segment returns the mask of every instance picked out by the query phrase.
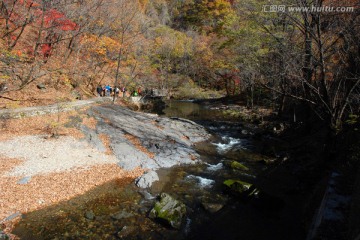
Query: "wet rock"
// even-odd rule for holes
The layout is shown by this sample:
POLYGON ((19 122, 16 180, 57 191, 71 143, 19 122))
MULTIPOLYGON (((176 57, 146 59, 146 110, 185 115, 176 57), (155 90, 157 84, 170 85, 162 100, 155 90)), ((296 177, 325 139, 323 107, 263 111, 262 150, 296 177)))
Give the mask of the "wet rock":
POLYGON ((159 179, 158 174, 154 171, 150 171, 136 179, 135 181, 136 185, 137 186, 141 188, 147 188, 151 186, 153 182, 158 181, 159 179))
POLYGON ((133 214, 125 211, 125 210, 121 210, 123 211, 120 211, 116 213, 111 215, 112 218, 116 220, 118 220, 131 217, 135 215, 133 214))
POLYGON ((117 237, 119 237, 121 239, 128 239, 134 234, 138 231, 138 227, 132 226, 125 226, 117 233, 117 237))
POLYGON ((277 159, 275 158, 264 158, 262 162, 263 163, 267 165, 270 165, 276 163, 277 159))
POLYGON ((150 212, 149 217, 153 219, 158 219, 173 227, 174 228, 179 229, 181 225, 184 215, 185 217, 186 211, 186 206, 181 202, 175 199, 169 195, 163 192, 160 196, 160 201, 157 202, 154 207, 150 212))
POLYGON ((206 202, 202 202, 202 206, 203 206, 205 210, 211 213, 213 213, 217 212, 222 209, 224 205, 219 203, 212 203, 206 202))
POLYGON ((155 199, 156 198, 149 193, 150 192, 144 191, 139 191, 139 192, 143 197, 144 199, 149 200, 155 199))
POLYGON ((211 213, 213 213, 217 212, 222 209, 225 205, 227 200, 226 198, 220 195, 217 195, 213 196, 205 196, 200 199, 201 203, 201 204, 205 210, 211 213))
POLYGON ((141 215, 147 215, 147 212, 148 214, 150 207, 151 209, 152 203, 150 206, 149 202, 144 202, 141 207, 137 210, 137 213, 141 215))
POLYGON ((88 210, 90 211, 86 211, 85 214, 85 218, 89 220, 94 220, 95 219, 95 215, 92 210, 88 210))
POLYGON ((222 183, 226 186, 233 192, 236 193, 241 194, 249 190, 252 186, 252 184, 239 180, 229 179, 230 180, 226 180, 222 183))

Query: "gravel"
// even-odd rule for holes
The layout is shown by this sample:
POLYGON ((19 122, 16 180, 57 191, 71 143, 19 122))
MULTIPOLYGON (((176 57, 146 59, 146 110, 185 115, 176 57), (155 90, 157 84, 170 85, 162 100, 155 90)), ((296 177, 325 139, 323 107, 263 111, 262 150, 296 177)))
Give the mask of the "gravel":
POLYGON ((11 171, 6 174, 9 176, 30 176, 55 172, 59 172, 71 170, 78 168, 87 168, 95 165, 102 164, 117 163, 118 161, 115 156, 106 155, 106 154, 94 148, 85 141, 81 141, 69 136, 64 136, 57 139, 46 139, 42 136, 22 136, 6 141, 0 142, 0 154, 10 158, 14 158, 24 160, 23 164, 17 166, 11 171))

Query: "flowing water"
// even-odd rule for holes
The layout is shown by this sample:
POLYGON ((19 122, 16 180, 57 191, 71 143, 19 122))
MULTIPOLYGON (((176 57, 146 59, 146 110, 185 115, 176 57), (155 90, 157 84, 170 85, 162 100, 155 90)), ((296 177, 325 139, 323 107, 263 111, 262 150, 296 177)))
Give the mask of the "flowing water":
POLYGON ((191 102, 181 101, 167 103, 163 114, 168 117, 178 117, 190 119, 204 126, 212 133, 213 137, 207 142, 199 143, 196 147, 198 152, 201 156, 203 163, 189 166, 181 166, 168 169, 162 169, 158 171, 160 179, 148 190, 139 190, 131 183, 124 185, 120 185, 115 181, 106 184, 84 195, 45 209, 26 214, 13 232, 23 239, 278 239, 303 239, 303 230, 301 224, 301 212, 294 198, 290 197, 279 196, 276 192, 278 182, 267 181, 265 174, 272 170, 265 162, 270 158, 259 153, 262 143, 256 136, 257 126, 240 123, 224 117, 221 111, 211 109, 203 105, 191 102), (180 230, 174 230, 148 218, 148 213, 154 204, 155 198, 160 192, 166 192, 186 204, 187 208, 187 216, 180 230), (229 193, 222 183, 228 179, 236 179, 257 185, 259 189, 256 196, 251 198, 245 198, 229 193), (241 163, 244 169, 236 169, 229 167, 229 163, 234 161, 241 163), (213 211, 207 207, 214 203, 219 208, 213 211))

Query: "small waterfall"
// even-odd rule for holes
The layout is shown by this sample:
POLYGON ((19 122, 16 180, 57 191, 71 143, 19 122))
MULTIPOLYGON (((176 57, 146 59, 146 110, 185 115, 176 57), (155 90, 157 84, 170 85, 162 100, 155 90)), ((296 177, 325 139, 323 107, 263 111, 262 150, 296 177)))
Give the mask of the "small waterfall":
POLYGON ((190 175, 185 178, 187 179, 194 180, 198 183, 199 187, 204 188, 208 188, 212 187, 215 182, 214 180, 205 178, 198 176, 192 175, 190 175))

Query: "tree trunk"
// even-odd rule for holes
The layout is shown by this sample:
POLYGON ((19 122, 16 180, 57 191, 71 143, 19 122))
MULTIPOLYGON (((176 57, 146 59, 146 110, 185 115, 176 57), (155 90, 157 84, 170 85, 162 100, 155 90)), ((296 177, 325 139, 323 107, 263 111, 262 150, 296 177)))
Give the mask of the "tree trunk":
POLYGON ((121 46, 119 50, 118 57, 117 66, 115 79, 114 86, 114 92, 113 99, 112 103, 114 104, 116 100, 116 89, 118 84, 118 80, 119 76, 120 68, 122 53, 123 50, 121 46))

